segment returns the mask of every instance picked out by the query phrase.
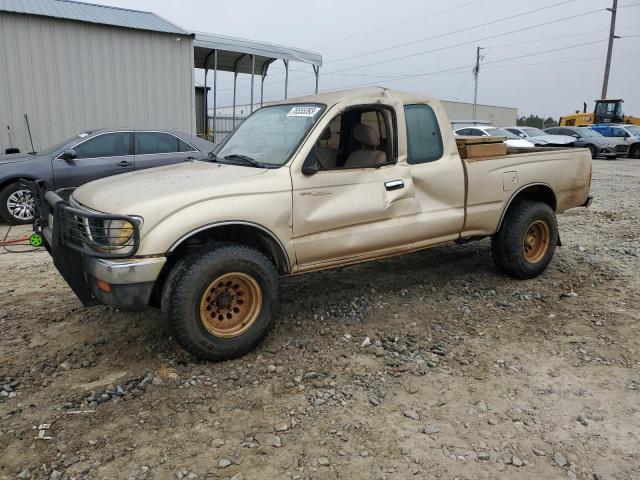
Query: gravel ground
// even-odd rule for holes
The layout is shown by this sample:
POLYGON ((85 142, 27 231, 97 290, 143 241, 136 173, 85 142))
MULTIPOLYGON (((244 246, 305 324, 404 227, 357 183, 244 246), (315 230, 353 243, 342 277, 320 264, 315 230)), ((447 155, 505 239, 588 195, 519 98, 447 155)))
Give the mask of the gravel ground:
MULTIPOLYGON (((214 364, 196 361, 173 344, 165 320, 155 311, 137 314, 117 312, 103 307, 84 309, 58 275, 46 253, 0 254, 0 479, 263 479, 268 478, 429 479, 640 479, 640 160, 594 161, 593 189, 596 199, 591 209, 575 209, 559 218, 563 246, 541 278, 518 282, 498 274, 491 261, 488 241, 442 247, 398 258, 284 280, 282 317, 263 346, 240 360, 214 364)), ((27 229, 12 230, 12 238, 27 229)))

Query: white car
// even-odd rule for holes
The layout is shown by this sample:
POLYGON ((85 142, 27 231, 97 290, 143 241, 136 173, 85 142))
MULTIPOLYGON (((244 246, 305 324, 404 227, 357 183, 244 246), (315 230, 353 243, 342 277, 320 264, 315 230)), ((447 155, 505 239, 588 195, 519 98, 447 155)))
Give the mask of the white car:
POLYGON ((477 125, 473 126, 465 127, 454 130, 454 134, 457 136, 489 136, 506 137, 505 143, 510 147, 533 148, 535 145, 531 142, 523 139, 514 134, 506 129, 488 126, 477 125))
POLYGON ((537 128, 525 126, 514 126, 512 127, 506 127, 506 129, 521 138, 528 140, 538 146, 553 146, 562 147, 564 146, 569 147, 573 146, 575 139, 574 137, 566 135, 551 135, 537 128))

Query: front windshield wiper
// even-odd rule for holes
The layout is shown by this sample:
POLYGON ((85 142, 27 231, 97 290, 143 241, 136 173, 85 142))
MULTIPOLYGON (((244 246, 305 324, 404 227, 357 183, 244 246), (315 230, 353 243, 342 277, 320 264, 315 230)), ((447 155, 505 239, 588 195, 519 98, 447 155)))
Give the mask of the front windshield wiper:
POLYGON ((226 160, 239 160, 244 163, 251 166, 258 168, 273 168, 273 165, 260 162, 248 156, 239 154, 231 154, 233 155, 228 155, 223 158, 226 160))

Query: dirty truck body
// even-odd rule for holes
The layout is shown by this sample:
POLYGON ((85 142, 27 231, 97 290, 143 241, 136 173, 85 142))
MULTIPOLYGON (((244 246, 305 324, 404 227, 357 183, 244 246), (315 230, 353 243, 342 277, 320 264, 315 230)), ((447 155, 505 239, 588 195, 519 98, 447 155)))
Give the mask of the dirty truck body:
POLYGON ((104 303, 120 309, 142 309, 150 305, 162 307, 180 344, 199 357, 217 360, 235 357, 251 350, 266 336, 277 316, 279 277, 383 258, 450 242, 492 237, 492 253, 497 267, 515 278, 530 278, 541 273, 548 264, 559 241, 555 214, 590 203, 591 157, 587 149, 533 151, 498 157, 462 160, 442 105, 435 99, 378 88, 370 88, 295 99, 259 110, 241 124, 208 161, 196 161, 98 180, 79 188, 66 202, 52 192, 37 191, 41 229, 56 266, 84 304, 104 303))

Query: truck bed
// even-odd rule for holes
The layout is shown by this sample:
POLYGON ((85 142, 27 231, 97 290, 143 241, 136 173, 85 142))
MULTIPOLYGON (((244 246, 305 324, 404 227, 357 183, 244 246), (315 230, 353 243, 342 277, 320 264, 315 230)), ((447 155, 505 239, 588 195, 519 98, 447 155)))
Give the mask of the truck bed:
POLYGON ((500 224, 502 213, 515 194, 526 188, 548 189, 553 193, 556 213, 561 213, 569 208, 582 205, 588 198, 591 175, 591 156, 588 149, 544 147, 531 149, 519 148, 509 148, 506 155, 461 160, 465 169, 466 193, 466 215, 463 236, 492 235, 500 224), (554 172, 545 176, 546 182, 540 180, 540 171, 554 172))

